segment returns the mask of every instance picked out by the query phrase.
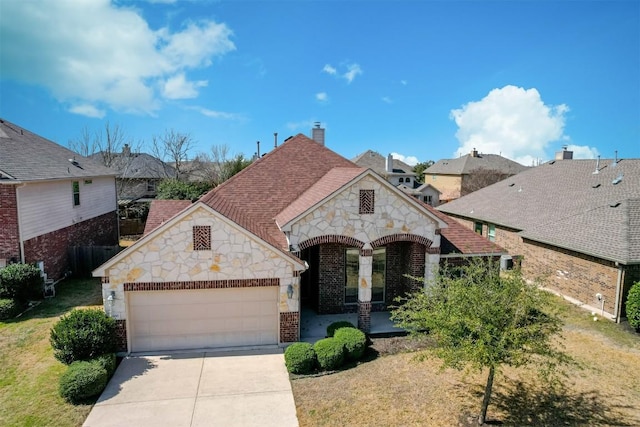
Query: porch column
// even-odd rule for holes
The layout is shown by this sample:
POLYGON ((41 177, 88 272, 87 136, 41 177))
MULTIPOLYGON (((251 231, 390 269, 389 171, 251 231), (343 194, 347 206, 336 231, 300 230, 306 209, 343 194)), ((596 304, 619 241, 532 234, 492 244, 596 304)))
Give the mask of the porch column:
POLYGON ((425 270, 424 277, 425 281, 424 286, 425 290, 433 281, 438 273, 440 257, 440 247, 436 248, 427 248, 425 255, 425 270))
POLYGON ((372 279, 372 269, 373 251, 370 245, 366 244, 364 248, 360 250, 359 263, 359 281, 358 294, 358 328, 367 334, 370 331, 371 319, 372 279))

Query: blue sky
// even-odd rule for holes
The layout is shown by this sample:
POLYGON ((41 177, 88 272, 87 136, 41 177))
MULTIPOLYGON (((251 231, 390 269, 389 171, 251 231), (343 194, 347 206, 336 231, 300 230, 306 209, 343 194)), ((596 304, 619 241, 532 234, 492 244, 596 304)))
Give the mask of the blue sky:
POLYGON ((326 145, 349 159, 370 148, 384 154, 394 152, 412 162, 454 157, 476 148, 481 152, 501 154, 525 164, 548 159, 565 144, 575 151, 575 157, 621 157, 640 157, 640 1, 618 1, 272 1, 61 1, 5 0, 0 3, 0 116, 61 144, 79 138, 84 128, 92 132, 101 130, 106 122, 117 124, 136 143, 148 144, 167 129, 190 134, 197 145, 192 154, 209 151, 212 145, 227 145, 233 153, 254 154, 259 139, 263 152, 272 149, 274 131, 280 141, 299 132, 309 135, 313 122, 320 121, 326 129, 326 145))

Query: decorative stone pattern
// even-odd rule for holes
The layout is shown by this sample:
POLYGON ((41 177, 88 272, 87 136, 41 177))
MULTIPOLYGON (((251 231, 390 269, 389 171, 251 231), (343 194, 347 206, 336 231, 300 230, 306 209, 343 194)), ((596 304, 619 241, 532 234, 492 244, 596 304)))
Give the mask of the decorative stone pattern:
POLYGON ((371 321, 371 302, 367 302, 359 301, 358 304, 358 329, 359 329, 366 333, 370 333, 371 321))
POLYGON ((117 216, 115 211, 94 218, 79 222, 73 225, 29 239, 24 242, 25 260, 28 264, 44 260, 45 271, 50 279, 59 279, 70 269, 67 251, 70 246, 82 246, 103 245, 107 246, 116 245, 118 241, 117 216))
POLYGON ((0 185, 0 260, 6 260, 16 262, 20 261, 20 252, 17 203, 15 185, 0 185))
POLYGON ((279 326, 280 324, 280 343, 289 343, 298 341, 299 337, 300 316, 300 312, 281 312, 279 326))
POLYGON ((127 352, 128 345, 127 343, 126 320, 116 320, 116 330, 117 352, 127 352))
POLYGON ((225 283, 246 283, 236 281, 275 279, 279 281, 280 290, 279 307, 281 312, 298 311, 299 277, 294 277, 294 265, 293 260, 279 252, 224 217, 201 206, 195 205, 193 209, 172 226, 149 235, 129 251, 105 273, 110 282, 103 284, 103 297, 105 301, 111 291, 115 291, 115 298, 111 312, 113 317, 120 319, 127 319, 124 291, 124 285, 142 284, 142 287, 157 286, 161 288, 172 283, 214 283, 218 284, 225 283), (211 226, 211 250, 194 250, 193 243, 193 226, 211 226), (288 299, 287 289, 290 284, 294 290, 294 299, 288 299))
POLYGON ((431 246, 433 242, 425 237, 412 234, 393 234, 382 237, 371 242, 371 246, 374 248, 384 246, 390 243, 403 241, 414 242, 419 243, 427 248, 431 246))
POLYGON ((357 248, 362 248, 364 245, 364 243, 356 239, 350 237, 338 235, 326 235, 322 236, 318 236, 307 240, 299 244, 299 252, 312 246, 323 244, 332 243, 337 243, 345 245, 350 247, 357 248))
POLYGON ((375 214, 375 190, 360 189, 360 195, 359 214, 375 214))
POLYGON ((193 242, 194 250, 211 250, 211 226, 193 226, 193 242))
POLYGON ((185 290, 220 289, 235 288, 258 287, 263 287, 280 286, 280 278, 267 278, 265 279, 243 279, 221 280, 186 282, 158 282, 136 283, 124 283, 124 292, 149 291, 162 291, 185 290))

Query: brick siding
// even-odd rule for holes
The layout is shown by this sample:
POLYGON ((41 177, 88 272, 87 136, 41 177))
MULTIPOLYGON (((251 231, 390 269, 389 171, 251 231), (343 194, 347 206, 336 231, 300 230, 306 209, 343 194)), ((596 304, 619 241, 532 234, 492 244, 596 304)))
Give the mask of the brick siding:
POLYGON ((280 314, 279 328, 280 334, 280 343, 289 343, 298 341, 299 336, 298 335, 300 320, 300 312, 284 312, 280 314))
POLYGON ((253 287, 263 287, 280 286, 280 278, 264 278, 262 279, 231 279, 204 281, 163 282, 152 282, 124 283, 124 292, 151 291, 195 290, 210 289, 242 288, 253 287))
POLYGON ((0 259, 16 262, 20 261, 20 250, 17 205, 15 185, 0 185, 0 259))
POLYGON ((371 314, 372 306, 371 302, 366 302, 358 301, 358 323, 357 328, 366 333, 370 333, 371 321, 371 314))
POLYGON ((45 234, 35 237, 24 242, 25 262, 30 263, 44 260, 45 270, 49 278, 58 279, 62 277, 66 271, 70 269, 67 251, 70 246, 103 246, 118 245, 117 215, 115 211, 109 213, 45 234))
POLYGON ((116 329, 117 351, 120 352, 127 352, 127 341, 126 324, 126 320, 116 320, 116 329))
POLYGON ((319 299, 318 310, 319 314, 335 314, 354 311, 358 308, 354 305, 344 306, 344 299, 345 275, 345 249, 349 246, 335 243, 319 245, 319 299))

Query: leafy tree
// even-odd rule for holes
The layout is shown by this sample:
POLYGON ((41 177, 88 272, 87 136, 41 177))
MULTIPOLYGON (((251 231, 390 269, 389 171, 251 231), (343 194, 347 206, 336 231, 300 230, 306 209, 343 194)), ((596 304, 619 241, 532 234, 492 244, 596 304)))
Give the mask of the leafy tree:
POLYGON ((627 298, 626 307, 626 311, 628 319, 630 325, 636 329, 640 329, 640 281, 634 283, 631 288, 628 294, 627 298))
POLYGON ((433 160, 427 160, 429 161, 422 162, 415 165, 412 172, 416 173, 416 180, 421 183, 424 183, 424 171, 435 163, 433 160))
POLYGON ((157 199, 182 200, 194 200, 196 199, 206 192, 211 189, 211 184, 200 182, 192 182, 182 181, 172 178, 163 180, 157 186, 157 199))
POLYGON ((203 178, 214 186, 219 185, 227 180, 248 166, 253 162, 249 159, 245 158, 243 154, 231 155, 228 145, 213 145, 210 153, 202 153, 197 156, 195 162, 199 163, 198 169, 200 174, 203 178))
POLYGON ((505 173, 499 170, 483 168, 477 168, 470 171, 463 179, 461 190, 461 197, 483 188, 503 180, 513 175, 514 174, 505 173))
POLYGON ((481 426, 484 422, 491 397, 494 376, 501 366, 519 367, 533 363, 539 364, 542 373, 552 373, 559 362, 566 362, 570 360, 562 351, 557 349, 552 340, 561 330, 561 321, 548 302, 551 295, 525 282, 518 270, 501 275, 496 262, 476 260, 464 266, 456 268, 443 267, 438 273, 435 280, 424 290, 398 300, 401 304, 392 310, 392 319, 402 327, 414 334, 431 334, 436 344, 428 352, 442 360, 444 366, 461 370, 466 367, 479 370, 488 369, 488 376, 478 422, 481 426))

